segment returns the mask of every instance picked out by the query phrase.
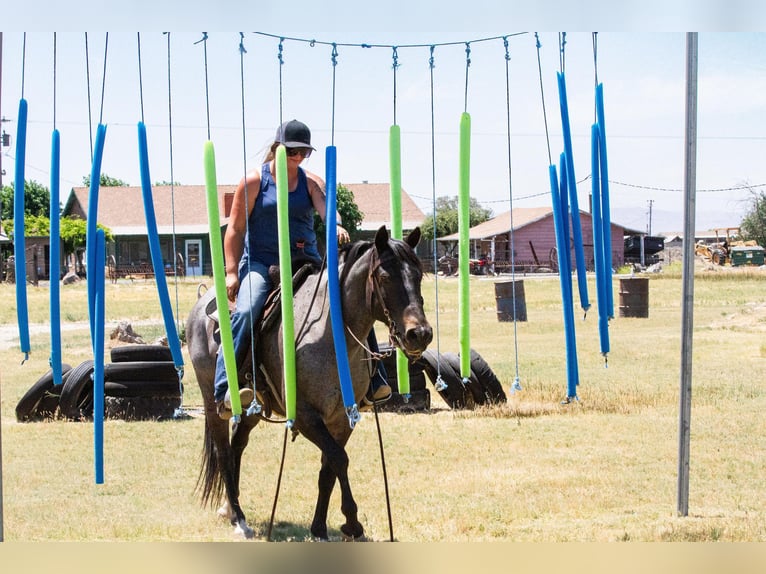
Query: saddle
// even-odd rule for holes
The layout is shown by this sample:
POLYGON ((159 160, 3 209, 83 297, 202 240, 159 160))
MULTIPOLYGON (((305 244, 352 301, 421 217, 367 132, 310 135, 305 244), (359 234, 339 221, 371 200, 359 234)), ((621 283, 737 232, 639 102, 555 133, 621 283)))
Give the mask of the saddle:
MULTIPOLYGON (((248 347, 256 345, 258 335, 263 329, 270 328, 273 324, 281 319, 281 290, 279 266, 274 265, 269 268, 269 276, 274 286, 267 297, 260 315, 255 317, 252 332, 255 340, 249 342, 248 347)), ((319 272, 320 268, 320 263, 312 259, 306 259, 299 261, 293 261, 293 274, 292 279, 293 293, 297 292, 309 276, 319 272)), ((237 365, 238 379, 240 388, 247 386, 253 387, 253 381, 252 354, 248 352, 241 359, 237 358, 237 365)), ((270 381, 268 385, 259 385, 256 394, 260 403, 264 406, 264 416, 269 417, 271 413, 271 404, 275 401, 280 402, 277 398, 276 390, 272 388, 270 381)), ((212 298, 204 310, 208 318, 214 325, 213 337, 217 344, 221 344, 219 320, 219 311, 216 298, 212 298)), ((246 333, 246 337, 250 338, 250 333, 246 333)))

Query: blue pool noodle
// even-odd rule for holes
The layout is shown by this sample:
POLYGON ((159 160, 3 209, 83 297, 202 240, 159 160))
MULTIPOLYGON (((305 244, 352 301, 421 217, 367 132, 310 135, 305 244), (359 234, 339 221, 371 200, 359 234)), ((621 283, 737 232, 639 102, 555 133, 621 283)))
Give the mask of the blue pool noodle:
POLYGON ((587 281, 583 245, 581 226, 572 148, 571 131, 568 108, 565 79, 564 74, 560 72, 557 74, 565 153, 567 160, 567 171, 560 176, 568 180, 568 186, 571 210, 572 230, 575 252, 575 257, 581 306, 586 312, 590 306, 587 289, 587 281))
MULTIPOLYGON (((94 454, 95 484, 103 484, 104 480, 104 351, 105 325, 105 288, 104 265, 97 265, 94 275, 94 319, 95 327, 93 343, 94 361, 93 386, 94 454)), ((103 261, 105 257, 105 240, 104 231, 100 229, 96 233, 95 257, 97 261, 103 261)))
POLYGON ((106 126, 100 123, 97 127, 95 146, 91 170, 86 229, 86 254, 87 276, 88 305, 91 339, 93 345, 95 324, 95 298, 96 278, 95 269, 98 265, 103 267, 104 261, 97 263, 96 244, 96 237, 98 210, 98 200, 101 170, 106 132, 106 126))
POLYGON ((609 352, 608 321, 605 268, 604 263, 604 238, 602 220, 600 174, 599 164, 600 157, 599 150, 600 144, 598 124, 593 124, 591 131, 591 162, 592 220, 597 299, 599 335, 601 353, 605 355, 609 352))
POLYGON ((602 210, 602 220, 605 241, 604 246, 604 261, 607 295, 607 312, 610 319, 614 317, 614 311, 612 277, 611 217, 608 170, 606 138, 603 90, 603 84, 599 83, 596 89, 596 101, 597 121, 600 131, 599 151, 600 157, 601 198, 602 210))
MULTIPOLYGON (((349 367, 341 298, 338 267, 337 228, 337 192, 336 181, 337 151, 335 146, 327 146, 326 151, 326 215, 325 219, 326 227, 326 245, 329 299, 331 322, 338 373, 344 405, 347 411, 356 405, 349 367)), ((350 420, 352 428, 355 422, 350 420)))
POLYGON ((50 364, 52 371, 54 384, 59 386, 62 382, 61 330, 60 319, 60 221, 59 217, 60 191, 60 135, 58 130, 54 129, 52 133, 50 206, 49 268, 50 286, 49 298, 50 302, 51 346, 50 364))
POLYGON ((30 351, 30 340, 28 320, 27 284, 25 242, 25 204, 24 200, 25 192, 25 162, 27 115, 27 101, 22 98, 19 105, 16 146, 14 193, 14 225, 13 229, 14 243, 14 258, 16 289, 17 319, 19 328, 20 348, 27 359, 30 351))
POLYGON ((146 129, 143 122, 138 122, 139 155, 141 183, 145 216, 147 225, 150 251, 168 342, 176 369, 182 369, 184 364, 179 337, 174 320, 161 251, 153 202, 149 165, 146 129))

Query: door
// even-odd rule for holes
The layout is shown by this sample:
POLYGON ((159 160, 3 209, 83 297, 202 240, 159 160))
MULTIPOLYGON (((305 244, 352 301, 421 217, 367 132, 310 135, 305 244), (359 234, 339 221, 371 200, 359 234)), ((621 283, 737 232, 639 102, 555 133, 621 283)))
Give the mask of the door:
POLYGON ((202 258, 202 241, 199 239, 189 239, 185 241, 186 265, 186 272, 187 276, 198 276, 202 275, 202 267, 203 263, 202 258))

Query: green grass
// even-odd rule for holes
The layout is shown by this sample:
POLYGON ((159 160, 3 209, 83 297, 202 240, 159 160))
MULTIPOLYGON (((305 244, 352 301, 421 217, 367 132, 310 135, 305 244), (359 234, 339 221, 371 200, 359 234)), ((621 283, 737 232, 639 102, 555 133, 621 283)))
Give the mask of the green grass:
MULTIPOLYGON (((427 414, 381 414, 395 537, 404 541, 766 541, 764 466, 766 351, 766 275, 757 269, 734 274, 700 270, 695 279, 695 292, 689 517, 676 514, 681 316, 681 278, 672 272, 650 276, 648 319, 616 317, 610 324, 608 367, 599 351, 596 306, 583 321, 578 309, 576 323, 580 381, 577 403, 561 405, 566 395, 565 353, 559 283, 556 278, 524 277, 528 321, 516 324, 497 321, 493 281, 471 277, 471 344, 491 365, 507 391, 518 370, 523 390, 500 407, 451 412, 432 389, 432 411, 427 414)), ((233 530, 209 509, 200 507, 193 491, 198 472, 203 424, 202 418, 163 422, 106 421, 105 485, 94 485, 91 424, 70 422, 16 423, 13 409, 21 396, 48 368, 49 334, 33 333, 31 358, 23 366, 17 345, 0 351, 6 540, 231 541, 233 530)), ((319 452, 301 437, 288 446, 274 533, 275 540, 306 540, 315 500, 319 452)), ((388 526, 374 417, 365 413, 348 446, 352 486, 368 536, 375 541, 388 539, 388 526)), ((255 430, 244 458, 241 501, 252 526, 265 538, 281 454, 283 425, 262 425, 255 430)), ((136 331, 149 340, 163 331, 154 283, 107 285, 107 331, 119 319, 132 318, 136 331)), ((428 317, 436 325, 434 288, 438 285, 438 345, 441 351, 458 351, 457 279, 427 277, 423 287, 428 317)), ((63 322, 87 321, 84 285, 62 288, 63 322)), ((88 357, 88 329, 64 330, 64 360, 74 365, 88 357)), ((48 322, 47 289, 30 287, 30 322, 48 322)), ((0 324, 16 323, 13 286, 0 285, 7 308, 0 311, 0 324)), ((179 285, 179 306, 184 319, 196 297, 197 284, 192 281, 179 285)), ((201 405, 193 371, 187 364, 185 404, 189 409, 201 405)), ((338 538, 341 521, 338 493, 334 493, 328 522, 331 538, 338 538)), ((619 309, 619 277, 615 277, 615 315, 619 309)), ((379 340, 385 341, 385 328, 379 324, 379 340)))

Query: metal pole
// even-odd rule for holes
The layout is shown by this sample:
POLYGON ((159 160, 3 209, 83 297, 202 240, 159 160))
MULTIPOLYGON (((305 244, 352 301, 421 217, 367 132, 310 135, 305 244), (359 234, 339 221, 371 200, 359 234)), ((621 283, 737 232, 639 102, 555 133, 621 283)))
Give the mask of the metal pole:
POLYGON ((696 173, 697 107, 698 33, 687 33, 686 40, 687 69, 686 74, 686 124, 685 147, 685 178, 684 189, 685 199, 683 255, 682 316, 680 392, 679 442, 677 511, 680 516, 688 516, 691 405, 692 371, 693 308, 694 298, 694 264, 696 173))

